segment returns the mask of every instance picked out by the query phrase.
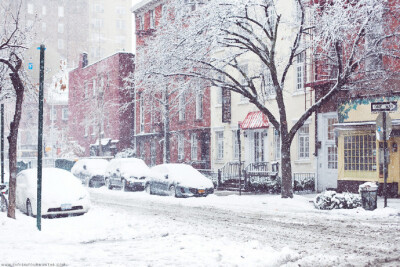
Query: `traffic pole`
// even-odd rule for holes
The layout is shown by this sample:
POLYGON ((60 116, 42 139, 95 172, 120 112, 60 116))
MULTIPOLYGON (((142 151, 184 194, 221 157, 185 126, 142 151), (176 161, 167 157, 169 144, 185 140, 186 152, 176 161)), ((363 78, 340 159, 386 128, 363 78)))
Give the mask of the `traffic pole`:
POLYGON ((383 112, 383 139, 384 143, 383 146, 383 154, 384 152, 383 161, 384 161, 383 164, 384 182, 384 186, 383 190, 384 196, 384 206, 386 209, 387 205, 387 157, 387 150, 386 125, 386 112, 383 112))
POLYGON ((44 72, 44 58, 45 46, 42 44, 39 49, 40 49, 40 62, 39 85, 39 105, 38 128, 38 158, 37 163, 38 161, 37 174, 37 227, 40 232, 41 230, 41 216, 42 182, 42 163, 43 149, 42 145, 43 137, 43 101, 44 97, 43 94, 44 72))

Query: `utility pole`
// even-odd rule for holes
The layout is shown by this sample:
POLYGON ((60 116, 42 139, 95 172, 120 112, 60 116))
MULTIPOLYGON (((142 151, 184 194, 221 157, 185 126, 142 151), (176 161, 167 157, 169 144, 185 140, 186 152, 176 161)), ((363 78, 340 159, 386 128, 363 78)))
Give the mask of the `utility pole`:
POLYGON ((44 97, 43 95, 44 87, 43 89, 44 77, 44 64, 45 46, 42 44, 39 49, 40 49, 40 63, 39 86, 39 105, 38 128, 38 153, 37 182, 37 227, 40 232, 41 230, 41 205, 42 183, 42 160, 43 154, 42 156, 43 150, 42 146, 43 138, 43 101, 44 97))

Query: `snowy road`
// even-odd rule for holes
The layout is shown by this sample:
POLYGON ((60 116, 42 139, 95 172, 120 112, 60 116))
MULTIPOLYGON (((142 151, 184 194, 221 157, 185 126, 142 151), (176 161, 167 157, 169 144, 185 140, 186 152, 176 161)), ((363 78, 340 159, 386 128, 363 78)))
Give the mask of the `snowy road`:
POLYGON ((6 218, 5 214, 0 214, 0 222, 2 241, 0 245, 0 266, 23 266, 20 264, 47 264, 54 266, 266 266, 400 266, 400 251, 398 247, 400 243, 400 199, 389 200, 389 208, 383 210, 381 200, 376 211, 371 212, 360 209, 350 210, 318 211, 312 206, 310 197, 297 196, 293 199, 283 199, 275 195, 237 196, 218 196, 212 195, 205 198, 195 198, 181 199, 149 195, 143 192, 123 192, 102 188, 89 190, 92 202, 92 209, 83 216, 55 219, 43 219, 41 233, 35 228, 36 220, 18 212, 16 221, 6 218))
MULTIPOLYGON (((400 265, 400 225, 399 217, 365 217, 359 216, 355 218, 349 215, 333 216, 328 212, 317 212, 313 209, 296 212, 275 209, 268 204, 268 200, 277 196, 265 196, 264 209, 248 209, 235 207, 235 202, 230 204, 223 201, 219 205, 225 205, 223 209, 214 205, 181 205, 186 201, 196 202, 188 199, 170 199, 156 196, 142 197, 135 197, 133 202, 117 196, 120 194, 106 194, 102 191, 92 191, 93 203, 96 205, 109 207, 116 211, 122 210, 136 216, 141 216, 145 215, 161 221, 165 225, 175 224, 180 227, 173 227, 169 234, 178 235, 183 233, 179 230, 183 228, 185 232, 214 239, 229 239, 237 243, 256 242, 267 244, 279 252, 287 246, 298 253, 292 260, 297 264, 306 265, 343 265, 347 264, 356 265, 400 265)), ((262 196, 241 196, 247 200, 251 198, 260 199, 262 196)))

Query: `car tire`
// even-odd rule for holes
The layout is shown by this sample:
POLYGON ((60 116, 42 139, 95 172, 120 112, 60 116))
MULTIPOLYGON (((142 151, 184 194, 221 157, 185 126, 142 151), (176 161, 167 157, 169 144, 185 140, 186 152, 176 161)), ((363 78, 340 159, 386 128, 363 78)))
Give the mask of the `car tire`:
POLYGON ((151 195, 152 194, 151 190, 151 186, 150 183, 148 183, 145 185, 145 189, 144 189, 146 193, 151 195))
POLYGON ((172 197, 176 197, 176 189, 174 185, 171 185, 169 188, 168 194, 169 193, 168 195, 172 197))
POLYGON ((26 212, 27 216, 32 217, 33 217, 32 205, 31 204, 29 199, 27 199, 26 204, 26 212))
POLYGON ((111 191, 112 187, 109 179, 105 179, 105 184, 108 190, 109 188, 111 191))

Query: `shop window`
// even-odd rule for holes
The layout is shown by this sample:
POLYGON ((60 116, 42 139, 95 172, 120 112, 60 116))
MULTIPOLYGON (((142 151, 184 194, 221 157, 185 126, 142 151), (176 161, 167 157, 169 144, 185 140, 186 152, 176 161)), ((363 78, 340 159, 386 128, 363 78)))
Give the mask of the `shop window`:
POLYGON ((344 169, 351 171, 376 171, 376 139, 375 134, 367 134, 361 135, 344 136, 344 169))

